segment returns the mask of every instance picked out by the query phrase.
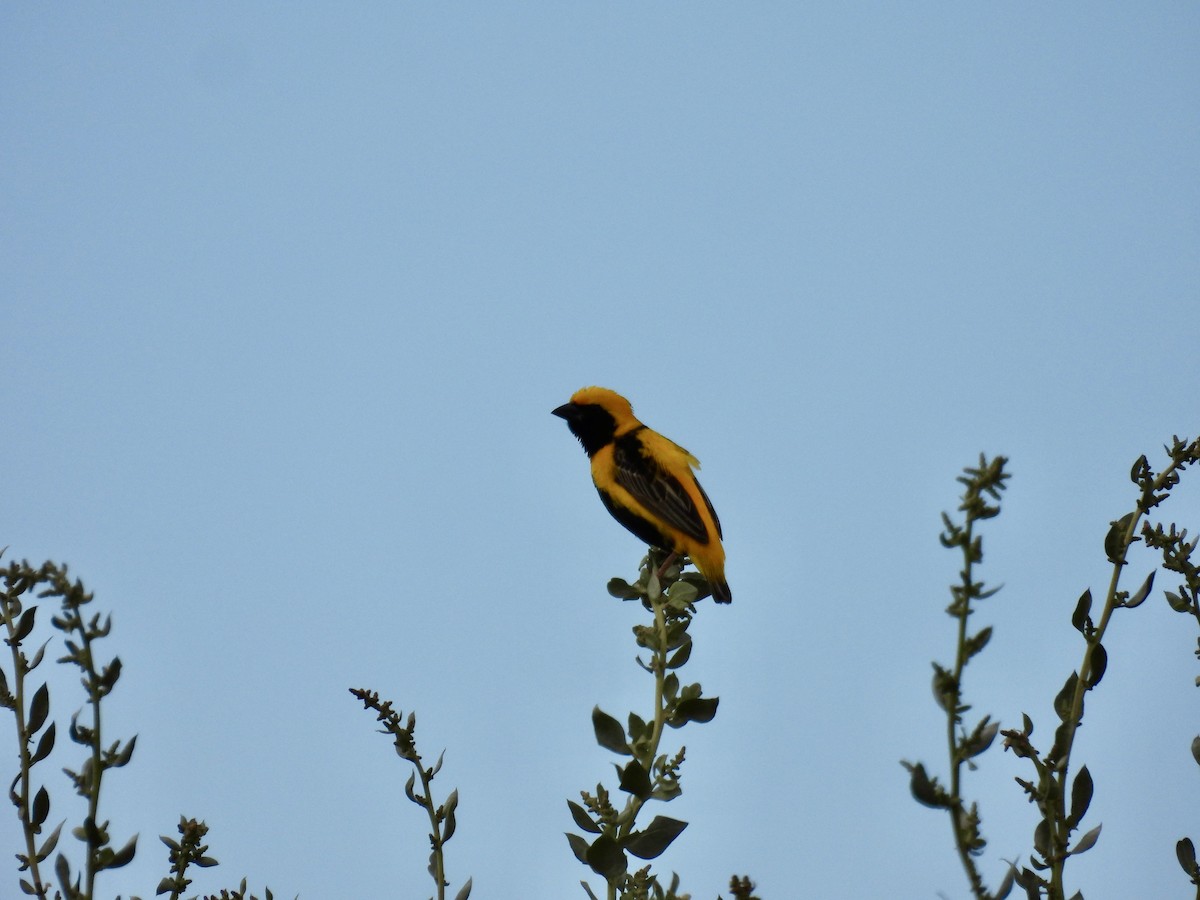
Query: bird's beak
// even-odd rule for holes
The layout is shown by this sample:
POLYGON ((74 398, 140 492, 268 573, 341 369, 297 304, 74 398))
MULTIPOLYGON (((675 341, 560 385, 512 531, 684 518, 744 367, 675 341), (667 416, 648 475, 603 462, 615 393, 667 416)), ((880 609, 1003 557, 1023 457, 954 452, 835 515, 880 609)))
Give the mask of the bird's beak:
POLYGON ((566 403, 551 411, 553 415, 566 419, 570 418, 575 408, 575 405, 571 403, 566 403))

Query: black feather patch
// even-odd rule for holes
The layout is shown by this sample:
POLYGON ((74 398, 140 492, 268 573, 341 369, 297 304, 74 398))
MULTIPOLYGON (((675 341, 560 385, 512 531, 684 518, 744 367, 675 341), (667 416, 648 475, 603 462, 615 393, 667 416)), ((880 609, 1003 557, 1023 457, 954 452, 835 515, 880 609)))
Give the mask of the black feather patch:
POLYGON ((615 480, 651 512, 696 541, 707 544, 708 536, 704 524, 691 497, 676 478, 664 469, 644 450, 639 437, 642 426, 620 437, 614 442, 613 459, 616 470, 615 480))

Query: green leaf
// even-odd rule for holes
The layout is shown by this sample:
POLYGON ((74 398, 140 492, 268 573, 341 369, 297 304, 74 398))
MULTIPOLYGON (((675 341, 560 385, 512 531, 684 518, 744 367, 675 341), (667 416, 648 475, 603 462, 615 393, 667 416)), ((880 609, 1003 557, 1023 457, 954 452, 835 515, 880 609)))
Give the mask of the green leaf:
POLYGON ((38 862, 44 861, 54 850, 58 841, 63 825, 61 822, 43 843, 37 852, 37 858, 38 862))
POLYGON ((647 598, 653 602, 658 601, 661 596, 661 581, 658 575, 656 568, 652 568, 650 571, 646 580, 646 592, 647 598))
POLYGON ((1042 893, 1040 889, 1041 882, 1038 875, 1028 868, 1022 868, 1014 877, 1016 884, 1020 886, 1026 893, 1027 900, 1040 900, 1042 893))
POLYGON ((668 669, 676 669, 684 665, 690 657, 693 645, 690 635, 670 657, 665 664, 668 669))
POLYGON ((1119 519, 1110 523, 1110 529, 1106 535, 1104 543, 1106 555, 1109 561, 1115 565, 1124 565, 1127 548, 1125 541, 1126 533, 1131 522, 1134 517, 1135 513, 1128 513, 1119 519))
POLYGON ((82 710, 78 710, 71 716, 71 722, 68 733, 72 741, 84 746, 90 746, 92 732, 90 728, 80 724, 78 720, 82 710))
POLYGON ((27 637, 34 627, 37 607, 33 606, 28 608, 21 616, 17 623, 13 636, 5 641, 12 646, 17 645, 27 637))
POLYGON ((47 639, 37 650, 27 666, 27 671, 31 671, 40 665, 46 649, 49 644, 51 639, 47 639))
POLYGON ((1177 858, 1185 873, 1194 879, 1200 874, 1200 867, 1198 867, 1195 848, 1194 844, 1190 838, 1185 837, 1179 841, 1176 846, 1177 858))
POLYGON ((1043 859, 1047 859, 1050 854, 1050 835, 1049 824, 1045 819, 1041 819, 1035 828, 1033 839, 1033 845, 1035 850, 1043 859))
POLYGON ((56 734, 56 722, 51 722, 49 726, 43 734, 39 741, 37 748, 30 760, 30 765, 35 764, 46 758, 54 747, 56 734))
POLYGON ((568 805, 573 819, 577 826, 587 832, 597 834, 601 833, 601 829, 592 819, 586 810, 578 804, 568 800, 568 805))
POLYGON ((113 661, 100 672, 99 677, 99 684, 106 694, 110 692, 118 680, 120 676, 122 668, 122 664, 119 658, 114 657, 113 661))
POLYGON ((49 711, 49 693, 47 684, 43 683, 36 691, 30 705, 29 716, 27 723, 27 731, 29 735, 35 734, 45 722, 49 711))
POLYGON ((1016 874, 1015 866, 1010 863, 1004 878, 999 886, 992 895, 995 900, 1005 900, 1013 887, 1016 874))
POLYGON ((985 716, 968 737, 962 746, 963 758, 969 759, 979 755, 986 751, 992 744, 999 730, 1000 722, 989 722, 991 716, 985 716))
POLYGON ((635 742, 650 732, 646 722, 639 716, 631 711, 628 718, 628 734, 631 741, 635 742))
POLYGON ((581 863, 588 864, 587 855, 589 848, 588 842, 580 836, 569 833, 564 833, 574 854, 581 863))
POLYGON ((1068 821, 1068 826, 1073 829, 1081 821, 1089 806, 1093 795, 1093 780, 1086 765, 1083 765, 1073 781, 1071 792, 1071 809, 1068 821))
MULTIPOLYGON (((661 640, 659 635, 655 628, 642 625, 636 625, 632 628, 637 645, 657 652, 661 648, 661 640)), ((652 671, 651 669, 643 664, 643 667, 648 671, 652 671)))
POLYGON ((1122 604, 1127 608, 1134 608, 1140 605, 1148 596, 1152 588, 1154 578, 1156 573, 1152 570, 1139 589, 1127 600, 1122 604))
POLYGON ((456 817, 454 812, 458 802, 458 790, 453 788, 441 810, 443 814, 445 823, 442 836, 443 843, 450 840, 456 830, 456 817))
POLYGON ((1055 698, 1054 703, 1054 709, 1059 718, 1065 722, 1071 714, 1071 710, 1078 681, 1078 673, 1073 672, 1066 681, 1063 687, 1055 698))
POLYGON ((676 649, 691 639, 687 632, 691 620, 687 618, 681 618, 672 622, 668 622, 666 631, 667 635, 667 639, 666 650, 672 650, 676 649))
POLYGON ((123 767, 130 762, 134 751, 137 739, 136 733, 126 744, 117 757, 111 764, 113 768, 123 767))
POLYGON ((698 698, 680 700, 667 724, 674 728, 679 728, 691 721, 702 723, 711 721, 715 716, 720 698, 698 698))
POLYGON ((606 835, 600 835, 587 850, 586 862, 593 870, 611 883, 621 876, 627 871, 628 863, 625 853, 617 844, 614 839, 606 835))
POLYGON ((625 848, 634 855, 645 860, 658 858, 686 827, 688 823, 662 816, 656 816, 647 828, 642 831, 633 833, 625 843, 625 848))
POLYGON ((50 798, 46 789, 43 785, 37 792, 33 801, 30 821, 35 829, 39 828, 45 821, 49 814, 50 808, 50 798))
POLYGON ((1078 855, 1083 853, 1092 848, 1096 843, 1101 831, 1102 825, 1098 825, 1086 833, 1082 836, 1076 846, 1068 851, 1068 855, 1078 855))
POLYGON ((1132 466, 1130 474, 1130 478, 1133 483, 1142 486, 1154 476, 1149 466, 1147 457, 1144 453, 1136 460, 1132 466))
POLYGON ((681 795, 682 791, 678 780, 668 780, 660 783, 658 787, 654 790, 651 796, 655 799, 667 802, 681 795))
POLYGON ((607 589, 611 596, 624 600, 640 599, 642 593, 623 579, 619 578, 611 578, 607 585, 607 589))
POLYGON ((1198 765, 1200 762, 1200 734, 1193 739, 1191 746, 1191 752, 1198 765))
POLYGON ((1061 760, 1068 749, 1069 732, 1071 731, 1071 723, 1064 721, 1059 724, 1055 731, 1054 741, 1046 758, 1053 760, 1061 760))
POLYGON ((631 759, 623 769, 618 767, 620 789, 642 800, 648 799, 652 791, 652 785, 649 775, 646 770, 637 759, 631 759))
POLYGON ((987 626, 979 632, 967 639, 964 647, 967 660, 976 655, 983 650, 990 640, 993 630, 991 626, 987 626))
POLYGON ((663 681, 663 693, 665 698, 669 701, 674 700, 678 693, 679 687, 679 679, 677 675, 672 672, 665 677, 663 681))
POLYGON ((132 861, 135 855, 138 835, 134 835, 121 849, 114 854, 104 867, 106 869, 114 869, 122 867, 132 861))
POLYGON ((1182 613, 1187 613, 1191 611, 1191 603, 1185 598, 1171 591, 1165 591, 1164 594, 1168 603, 1174 611, 1182 613))
POLYGON ((1071 619, 1071 623, 1074 628, 1086 636, 1085 625, 1089 623, 1089 614, 1092 601, 1092 597, 1090 588, 1085 590, 1079 599, 1071 619))
POLYGON ((932 808, 948 808, 952 805, 948 795, 935 778, 931 778, 926 771, 922 763, 911 764, 906 762, 901 762, 910 773, 910 790, 915 800, 923 805, 932 808))
POLYGON ((951 672, 935 662, 933 663, 934 673, 932 684, 932 689, 935 700, 940 708, 945 712, 951 712, 956 702, 957 684, 951 672))
POLYGON ((592 719, 595 736, 599 745, 615 753, 622 755, 633 755, 626 741, 625 733, 618 721, 604 712, 597 706, 593 710, 592 719))
POLYGON ((58 879, 59 883, 65 887, 70 884, 71 880, 70 863, 64 854, 60 853, 56 856, 55 867, 55 873, 58 879))
POLYGON ((680 580, 673 584, 667 593, 669 599, 673 607, 679 610, 685 609, 689 605, 695 602, 699 594, 699 592, 695 585, 685 581, 680 580))
POLYGON ((1107 652, 1101 643, 1096 643, 1093 647, 1089 662, 1086 686, 1089 690, 1099 684, 1107 668, 1107 652))
POLYGON ((469 878, 462 888, 455 896, 455 900, 468 900, 471 891, 473 879, 469 878))
POLYGON ((96 848, 106 845, 110 839, 106 830, 108 824, 107 820, 104 827, 98 827, 93 817, 86 816, 81 827, 76 830, 76 836, 81 838, 89 847, 96 848))

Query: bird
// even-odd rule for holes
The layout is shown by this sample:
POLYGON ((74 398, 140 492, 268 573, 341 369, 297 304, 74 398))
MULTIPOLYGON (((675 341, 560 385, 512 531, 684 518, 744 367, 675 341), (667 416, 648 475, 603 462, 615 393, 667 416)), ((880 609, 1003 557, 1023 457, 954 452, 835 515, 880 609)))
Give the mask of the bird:
POLYGON ((725 555, 721 525, 712 504, 692 471, 699 468, 699 461, 689 452, 636 419, 627 398, 607 388, 592 386, 575 391, 568 402, 554 409, 551 414, 563 418, 589 457, 593 482, 607 510, 622 525, 648 545, 689 557, 710 585, 716 603, 730 603, 733 599, 724 573, 725 555))

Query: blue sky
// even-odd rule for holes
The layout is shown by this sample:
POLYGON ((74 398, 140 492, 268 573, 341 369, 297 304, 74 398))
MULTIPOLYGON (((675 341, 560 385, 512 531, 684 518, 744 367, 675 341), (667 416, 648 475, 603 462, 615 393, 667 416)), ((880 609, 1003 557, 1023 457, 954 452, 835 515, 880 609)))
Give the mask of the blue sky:
MULTIPOLYGON (((1026 711, 1048 733, 1052 698, 1083 652, 1068 619, 1080 591, 1108 584, 1102 536, 1133 501, 1129 464, 1177 434, 1195 435, 1200 315, 1200 9, 1185 3, 1058 5, 544 4, 239 4, 5 5, 0 12, 0 287, 4 300, 3 534, 9 556, 68 561, 115 616, 109 648, 126 666, 105 723, 113 737, 140 734, 134 765, 112 776, 106 801, 116 834, 142 833, 138 861, 106 882, 109 894, 150 893, 166 869, 156 839, 185 814, 207 820, 218 867, 194 885, 203 892, 240 879, 302 897, 427 897, 425 820, 402 796, 407 772, 346 689, 367 685, 418 713, 418 741, 462 796, 448 867, 456 885, 472 874, 478 898, 582 896, 565 801, 613 773, 590 731, 593 704, 621 717, 652 699, 629 633, 638 611, 605 595, 607 578, 634 575, 643 549, 603 512, 578 446, 551 410, 586 383, 621 390, 643 420, 693 451, 726 530, 733 606, 701 605, 689 675, 722 700, 715 722, 671 735, 688 745, 681 799, 660 811, 693 823, 659 863, 698 898, 717 896, 733 873, 751 873, 765 898, 966 897, 945 818, 912 802, 899 758, 946 766, 928 663, 952 654, 953 622, 942 613, 958 560, 938 546, 939 512, 956 504, 955 475, 983 451, 1012 457, 1005 513, 988 527, 984 578, 1006 587, 979 615, 996 636, 968 674, 968 697, 1009 727, 1026 711)), ((1089 899, 1187 895, 1173 843, 1197 827, 1195 632, 1159 598, 1114 622, 1108 675, 1091 700, 1076 756, 1094 772, 1101 843, 1069 871, 1089 899)), ((967 784, 983 805, 989 880, 1030 848, 1034 814, 1011 779, 1028 771, 996 747, 967 784)), ((1186 482, 1165 515, 1200 529, 1200 488, 1186 482)), ((58 713, 75 704, 66 674, 55 681, 58 713)), ((11 816, 0 818, 0 845, 17 839, 11 816)))

